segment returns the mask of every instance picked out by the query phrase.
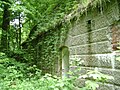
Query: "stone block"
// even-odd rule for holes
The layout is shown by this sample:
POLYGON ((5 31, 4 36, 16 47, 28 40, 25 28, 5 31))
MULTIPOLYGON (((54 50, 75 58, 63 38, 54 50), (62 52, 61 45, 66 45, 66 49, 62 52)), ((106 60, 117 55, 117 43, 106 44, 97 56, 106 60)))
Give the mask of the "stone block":
POLYGON ((79 45, 83 45, 88 43, 89 42, 88 37, 88 32, 87 34, 83 34, 72 37, 71 41, 71 43, 72 41, 71 46, 79 45))
POLYGON ((96 90, 116 90, 114 85, 110 84, 107 84, 99 83, 99 88, 96 90))
MULTIPOLYGON (((112 81, 110 81, 105 83, 99 82, 95 82, 99 84, 99 88, 98 86, 97 90, 120 90, 118 89, 120 88, 118 84, 117 86, 112 83, 110 82, 112 81)), ((85 86, 85 81, 88 79, 83 79, 79 78, 76 80, 74 85, 79 88, 85 86)), ((87 73, 89 69, 90 70, 94 70, 94 68, 90 67, 84 68, 86 67, 82 67, 80 72, 78 72, 78 74, 81 73, 80 75, 83 75, 87 73)), ((76 67, 70 67, 73 69, 70 71, 74 71, 78 68, 76 67)), ((112 75, 112 73, 108 74, 107 72, 108 75, 112 75)), ((100 70, 101 70, 101 69, 100 68, 100 70)), ((91 80, 92 80, 92 79, 91 78, 91 80)), ((115 80, 114 81, 115 83, 115 80)), ((78 90, 79 90, 79 89, 78 88, 78 90)))
MULTIPOLYGON (((98 68, 99 71, 104 74, 109 75, 114 77, 114 80, 112 80, 112 79, 107 81, 106 83, 110 83, 111 84, 120 86, 120 75, 119 77, 120 73, 120 70, 111 69, 105 68, 98 68)), ((81 67, 81 69, 80 73, 84 73, 84 74, 88 72, 88 70, 94 70, 94 68, 92 67, 81 67)))
POLYGON ((89 67, 87 66, 92 67, 103 67, 112 68, 112 64, 113 62, 111 61, 115 59, 113 57, 115 56, 111 54, 95 54, 93 55, 71 55, 70 57, 70 61, 74 61, 76 59, 80 61, 78 62, 83 62, 78 65, 82 66, 86 66, 89 67))
POLYGON ((104 27, 106 27, 110 24, 106 21, 108 20, 102 15, 100 16, 99 16, 93 19, 94 23, 94 28, 92 29, 96 30, 104 27))
POLYGON ((103 42, 99 42, 88 44, 83 45, 73 46, 69 47, 70 53, 70 55, 75 55, 88 54, 100 54, 107 53, 111 52, 111 46, 109 45, 111 45, 109 41, 105 41, 103 42))
POLYGON ((111 3, 108 3, 107 8, 105 5, 104 7, 101 15, 101 13, 97 14, 99 13, 93 15, 93 20, 92 18, 94 26, 92 26, 92 30, 96 30, 110 25, 112 24, 117 20, 119 20, 119 12, 118 5, 116 1, 113 2, 112 0, 111 3))
POLYGON ((116 58, 114 54, 113 53, 109 53, 107 54, 100 54, 86 55, 71 55, 70 57, 70 61, 75 62, 75 60, 79 60, 79 62, 83 62, 78 65, 82 66, 93 67, 100 67, 113 68, 120 69, 120 61, 114 59, 116 58))
POLYGON ((87 35, 90 36, 90 41, 91 43, 96 42, 100 42, 109 40, 110 36, 110 32, 111 32, 109 28, 108 27, 104 27, 104 28, 99 29, 91 32, 87 35))
POLYGON ((71 34, 69 35, 74 36, 82 34, 88 32, 86 22, 81 22, 83 21, 80 22, 76 25, 71 28, 68 34, 71 34))
POLYGON ((79 34, 81 35, 74 36, 68 40, 71 42, 72 43, 68 46, 72 45, 70 46, 81 45, 82 45, 91 43, 104 41, 109 40, 110 36, 110 31, 107 27, 103 27, 105 28, 102 28, 98 30, 90 32, 83 34, 79 34), (71 40, 72 41, 70 41, 70 40, 71 40))

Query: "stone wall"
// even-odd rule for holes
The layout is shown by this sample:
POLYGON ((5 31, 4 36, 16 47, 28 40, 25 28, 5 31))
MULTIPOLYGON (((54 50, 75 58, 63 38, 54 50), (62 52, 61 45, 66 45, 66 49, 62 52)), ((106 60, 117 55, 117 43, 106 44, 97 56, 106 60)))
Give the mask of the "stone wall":
MULTIPOLYGON (((115 0, 111 0, 111 2, 107 2, 107 4, 102 6, 103 11, 101 12, 100 13, 100 8, 92 9, 88 10, 88 13, 81 16, 80 20, 79 21, 74 23, 73 27, 70 29, 66 40, 65 45, 69 47, 70 55, 70 62, 73 61, 73 63, 76 58, 77 60, 78 58, 79 62, 83 61, 84 62, 80 63, 80 66, 82 69, 81 73, 82 72, 86 72, 85 71, 90 69, 94 69, 94 67, 98 67, 99 70, 104 73, 109 75, 114 76, 114 80, 108 81, 105 85, 104 84, 105 88, 102 87, 98 89, 101 90, 120 90, 120 68, 120 62, 116 60, 115 61, 116 54, 115 56, 115 52, 113 49, 113 44, 114 39, 119 39, 119 40, 116 41, 120 41, 120 24, 119 21, 120 17, 119 4, 120 6, 119 1, 115 0), (114 32, 111 28, 116 27, 117 33, 112 33, 114 32), (115 38, 113 34, 117 35, 116 36, 115 38)), ((75 65, 71 65, 71 69, 73 66, 75 65)))

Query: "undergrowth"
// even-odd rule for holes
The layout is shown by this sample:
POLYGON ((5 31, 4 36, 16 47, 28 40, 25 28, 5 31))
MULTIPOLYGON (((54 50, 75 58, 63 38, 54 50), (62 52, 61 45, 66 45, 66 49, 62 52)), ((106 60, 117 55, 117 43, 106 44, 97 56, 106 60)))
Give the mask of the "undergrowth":
POLYGON ((66 78, 62 79, 61 77, 54 76, 50 74, 41 75, 41 70, 36 67, 36 65, 31 66, 27 65, 29 64, 23 63, 18 62, 11 58, 8 58, 4 53, 0 53, 0 90, 96 90, 99 86, 97 83, 97 82, 102 81, 104 82, 105 81, 108 79, 111 79, 111 77, 100 73, 101 72, 95 71, 91 71, 86 74, 79 77, 73 73, 70 74, 70 78, 66 78), (94 81, 90 81, 90 80, 85 81, 85 86, 81 87, 76 87, 75 84, 75 80, 79 78, 80 79, 90 78, 94 79, 94 81))

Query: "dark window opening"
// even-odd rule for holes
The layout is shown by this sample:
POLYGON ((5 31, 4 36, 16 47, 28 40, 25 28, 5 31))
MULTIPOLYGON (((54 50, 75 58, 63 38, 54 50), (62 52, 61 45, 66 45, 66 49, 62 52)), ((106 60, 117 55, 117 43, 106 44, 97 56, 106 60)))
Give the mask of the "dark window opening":
POLYGON ((87 27, 89 33, 91 30, 91 20, 88 20, 87 23, 87 27))
MULTIPOLYGON (((87 24, 88 36, 88 43, 90 44, 91 43, 91 30, 92 32, 91 23, 92 23, 90 19, 89 21, 88 19, 87 24)), ((88 51, 89 55, 91 52, 91 44, 90 46, 89 44, 88 51)))

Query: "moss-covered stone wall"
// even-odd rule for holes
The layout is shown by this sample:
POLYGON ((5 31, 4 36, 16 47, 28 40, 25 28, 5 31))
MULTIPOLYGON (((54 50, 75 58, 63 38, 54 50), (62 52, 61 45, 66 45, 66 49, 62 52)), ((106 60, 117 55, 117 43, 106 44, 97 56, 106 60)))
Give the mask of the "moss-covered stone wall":
MULTIPOLYGON (((102 72, 106 74, 108 74, 114 77, 114 80, 109 81, 103 86, 98 89, 101 90, 120 90, 120 62, 116 60, 115 59, 115 52, 113 46, 113 39, 119 39, 119 40, 115 40, 117 41, 117 44, 120 40, 120 20, 120 16, 119 1, 113 0, 110 1, 112 2, 107 3, 101 7, 100 8, 92 9, 88 10, 87 14, 82 15, 80 18, 81 19, 77 21, 69 31, 67 37, 67 41, 66 39, 65 45, 69 47, 70 55, 70 62, 74 62, 77 58, 78 59, 80 63, 82 61, 80 64, 80 68, 81 66, 82 68, 81 72, 84 73, 88 70, 94 69, 96 67, 102 72), (114 34, 117 36, 113 36, 113 31, 114 33, 116 29, 117 32, 114 34), (115 27, 114 30, 111 28, 115 27), (102 12, 101 10, 102 8, 102 12)), ((75 65, 76 64, 71 64, 71 70, 75 65)))

